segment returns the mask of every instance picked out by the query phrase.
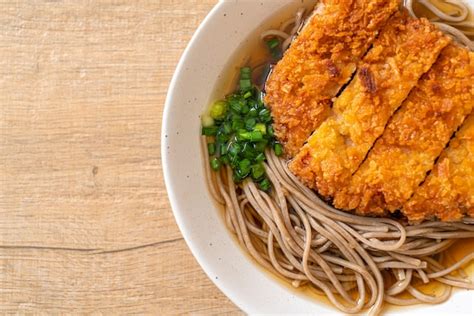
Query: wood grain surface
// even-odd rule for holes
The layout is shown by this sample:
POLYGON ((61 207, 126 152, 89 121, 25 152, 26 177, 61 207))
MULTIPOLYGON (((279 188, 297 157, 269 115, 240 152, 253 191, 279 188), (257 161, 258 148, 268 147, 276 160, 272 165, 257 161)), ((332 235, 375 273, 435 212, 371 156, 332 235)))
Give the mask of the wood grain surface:
POLYGON ((99 0, 70 0, 0 1, 0 313, 39 314, 127 314, 216 314, 239 313, 238 309, 209 281, 190 253, 173 219, 162 177, 160 153, 160 133, 163 104, 171 76, 183 50, 199 23, 217 0, 99 0))

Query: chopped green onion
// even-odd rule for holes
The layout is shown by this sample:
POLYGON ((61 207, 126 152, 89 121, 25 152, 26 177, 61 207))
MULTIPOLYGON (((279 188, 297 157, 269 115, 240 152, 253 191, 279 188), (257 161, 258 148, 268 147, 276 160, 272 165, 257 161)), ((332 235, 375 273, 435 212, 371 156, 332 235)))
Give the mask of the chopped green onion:
POLYGON ((262 180, 259 184, 260 189, 264 191, 268 191, 270 189, 271 185, 270 181, 267 179, 263 179, 265 180, 262 180))
POLYGON ((251 75, 252 71, 250 67, 242 67, 240 71, 240 78, 243 79, 251 79, 251 75))
POLYGON ((218 127, 216 126, 211 126, 207 127, 203 127, 202 130, 202 135, 209 136, 216 136, 216 135, 218 131, 218 127))
POLYGON ((250 91, 249 91, 245 93, 243 97, 246 99, 250 98, 252 96, 252 92, 250 91))
POLYGON ((270 120, 271 120, 271 116, 270 111, 266 108, 262 109, 259 113, 259 116, 262 121, 267 122, 270 120))
POLYGON ((240 82, 240 87, 241 91, 245 91, 250 89, 252 86, 251 80, 249 79, 241 79, 240 82))
POLYGON ((261 152, 262 153, 264 152, 267 145, 267 141, 261 141, 256 143, 255 143, 254 147, 257 152, 261 152))
POLYGON ((254 180, 258 180, 263 177, 264 174, 265 176, 265 170, 262 164, 256 164, 252 166, 252 177, 254 180))
POLYGON ((214 125, 214 120, 210 115, 206 113, 207 114, 203 114, 201 120, 203 128, 204 127, 210 127, 214 125))
POLYGON ((241 109, 241 103, 237 100, 232 99, 232 100, 229 101, 230 106, 232 110, 238 113, 240 113, 241 109))
POLYGON ((253 148, 251 143, 247 142, 245 142, 242 148, 241 152, 242 156, 249 159, 253 159, 253 158, 256 154, 253 148))
POLYGON ((265 155, 264 153, 259 153, 255 158, 256 161, 258 162, 262 162, 266 160, 265 155))
POLYGON ((212 106, 210 112, 210 116, 215 120, 223 120, 228 110, 228 105, 226 101, 216 101, 212 106))
POLYGON ((218 158, 213 158, 210 163, 212 169, 216 171, 218 171, 220 169, 221 163, 218 158))
POLYGON ((280 41, 278 39, 274 38, 272 39, 271 39, 266 42, 269 49, 272 50, 279 46, 280 45, 280 41))
POLYGON ((268 126, 267 130, 268 134, 270 137, 274 137, 274 130, 272 126, 270 126, 272 125, 268 126))
POLYGON ((224 155, 226 156, 221 156, 219 159, 222 165, 223 164, 227 164, 227 166, 230 162, 228 156, 224 155))
POLYGON ((257 131, 252 131, 254 132, 250 132, 250 141, 257 142, 255 141, 259 141, 263 139, 263 135, 262 133, 257 131))
POLYGON ((240 90, 242 91, 246 91, 251 89, 252 88, 251 75, 251 69, 248 67, 243 67, 242 69, 241 67, 240 78, 240 90))
POLYGON ((229 159, 227 160, 231 162, 229 163, 228 163, 234 171, 238 166, 239 162, 239 157, 237 156, 231 157, 233 156, 224 156, 229 159))
POLYGON ((257 125, 256 123, 253 130, 256 131, 258 131, 265 135, 267 133, 267 129, 265 124, 262 123, 258 123, 257 125))
POLYGON ((238 135, 242 140, 248 140, 254 142, 255 142, 259 141, 263 139, 263 135, 262 133, 257 131, 247 132, 246 131, 244 132, 240 131, 238 135))
POLYGON ((233 156, 237 156, 241 151, 242 149, 238 142, 237 144, 236 142, 229 146, 229 147, 228 151, 229 155, 233 156))
POLYGON ((208 154, 210 155, 214 155, 216 151, 216 148, 215 143, 208 143, 208 154))
POLYGON ((243 121, 239 119, 236 119, 232 121, 232 129, 233 131, 237 131, 244 128, 244 123, 243 121))
POLYGON ((248 105, 249 104, 244 103, 241 108, 241 112, 242 114, 246 114, 248 113, 250 109, 248 105))
POLYGON ((259 103, 255 98, 252 94, 252 97, 254 98, 247 99, 247 103, 248 103, 250 107, 255 108, 259 107, 259 103))
POLYGON ((220 147, 220 155, 222 156, 227 154, 227 144, 222 144, 220 147))
POLYGON ((248 116, 253 117, 257 117, 258 115, 258 111, 256 107, 251 107, 248 113, 248 116))
POLYGON ((232 126, 230 122, 225 122, 223 125, 223 130, 225 134, 231 134, 232 130, 232 126))
MULTIPOLYGON (((265 168, 263 164, 266 160, 265 151, 271 147, 278 156, 283 154, 283 146, 275 140, 271 114, 264 104, 262 92, 252 84, 252 71, 248 66, 240 69, 240 89, 225 99, 215 102, 210 108, 208 113, 202 116, 202 134, 208 136, 215 137, 215 140, 209 141, 207 148, 211 159, 210 163, 213 170, 218 170, 223 166, 229 166, 233 171, 234 182, 239 183, 248 177, 252 178, 258 185, 260 189, 267 191, 271 188, 271 183, 265 173, 265 168)), ((274 38, 267 44, 274 50, 280 50, 281 42, 274 38)))
POLYGON ((243 159, 239 164, 239 168, 242 175, 248 175, 250 173, 251 167, 251 163, 249 159, 243 159))
POLYGON ((250 118, 245 121, 245 126, 247 130, 252 131, 256 125, 256 119, 254 118, 250 118))
POLYGON ((266 108, 262 108, 264 109, 260 110, 259 115, 260 117, 264 117, 269 115, 270 113, 270 111, 266 108))
POLYGON ((276 143, 274 146, 274 151, 276 156, 281 156, 283 153, 283 147, 280 143, 276 143))
POLYGON ((222 143, 226 142, 230 139, 230 135, 224 133, 223 130, 221 130, 217 133, 216 138, 217 142, 222 143))

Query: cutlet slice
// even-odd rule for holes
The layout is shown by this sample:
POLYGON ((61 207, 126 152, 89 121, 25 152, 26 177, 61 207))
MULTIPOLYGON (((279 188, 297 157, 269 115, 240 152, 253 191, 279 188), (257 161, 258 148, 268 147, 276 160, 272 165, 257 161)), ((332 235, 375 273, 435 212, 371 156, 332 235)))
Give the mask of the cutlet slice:
POLYGON ((430 219, 435 217, 443 221, 457 221, 466 215, 470 217, 474 217, 474 114, 471 114, 461 128, 454 138, 450 143, 448 148, 443 152, 433 170, 426 180, 415 193, 415 195, 403 206, 403 212, 410 221, 420 221, 426 219, 430 219))
POLYGON ((451 41, 426 19, 413 19, 404 11, 394 15, 382 30, 373 47, 364 58, 353 80, 334 103, 333 110, 334 114, 317 129, 290 164, 291 171, 296 175, 310 188, 317 189, 323 197, 333 197, 338 190, 349 185, 352 174, 356 171, 377 138, 381 136, 389 119, 406 98, 421 76, 428 71, 437 58, 440 52, 451 41))
POLYGON ((379 30, 397 9, 399 5, 400 0, 322 0, 317 6, 313 15, 287 51, 282 59, 275 67, 266 84, 266 92, 265 103, 270 107, 274 121, 274 127, 277 138, 284 146, 285 154, 290 157, 294 156, 314 130, 327 118, 331 104, 331 99, 336 95, 343 85, 347 83, 356 69, 357 64, 373 42, 379 30))
POLYGON ((436 159, 441 153, 454 133, 472 111, 474 104, 474 54, 454 44, 450 45, 442 51, 439 58, 433 66, 421 79, 405 101, 399 111, 392 117, 383 134, 376 142, 365 161, 353 176, 348 187, 342 189, 335 194, 334 205, 338 208, 349 210, 355 210, 360 214, 382 215, 387 211, 392 212, 401 208, 405 202, 409 199, 434 165, 436 159))

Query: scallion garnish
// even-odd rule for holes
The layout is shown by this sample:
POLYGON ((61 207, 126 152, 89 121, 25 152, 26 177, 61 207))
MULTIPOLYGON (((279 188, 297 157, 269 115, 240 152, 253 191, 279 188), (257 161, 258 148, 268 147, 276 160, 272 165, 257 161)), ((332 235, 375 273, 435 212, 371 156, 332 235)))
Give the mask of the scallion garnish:
POLYGON ((259 153, 255 158, 255 159, 257 162, 261 162, 265 161, 266 157, 265 157, 264 153, 259 153))
POLYGON ((256 164, 252 166, 252 177, 254 180, 258 180, 262 178, 265 174, 265 170, 262 164, 256 164))
POLYGON ((229 103, 232 111, 239 113, 241 110, 241 106, 242 108, 240 101, 235 98, 230 98, 229 103))
POLYGON ((240 70, 240 79, 251 79, 251 75, 252 71, 250 67, 242 67, 240 70))
POLYGON ((264 152, 267 147, 268 141, 264 139, 261 141, 257 142, 253 144, 253 148, 258 152, 264 152))
POLYGON ((216 150, 215 143, 208 143, 207 148, 208 146, 208 154, 212 156, 213 155, 215 154, 216 150))
POLYGON ((226 101, 216 101, 212 106, 210 112, 210 116, 215 120, 222 120, 224 119, 228 109, 228 105, 226 101))
POLYGON ((277 38, 273 38, 271 39, 266 41, 266 44, 273 58, 277 60, 277 59, 281 59, 282 55, 281 43, 277 38))
POLYGON ((280 45, 280 41, 277 38, 273 38, 271 39, 266 42, 269 49, 272 50, 279 46, 280 45))
POLYGON ((218 127, 216 126, 211 126, 207 127, 203 127, 202 130, 202 135, 209 136, 216 136, 216 135, 218 131, 218 127))
POLYGON ((283 148, 281 144, 280 143, 276 143, 274 146, 274 151, 276 156, 281 156, 283 153, 283 148))
POLYGON ((257 107, 251 107, 248 113, 248 116, 252 117, 256 117, 258 116, 258 112, 257 107))
POLYGON ((244 159, 239 163, 239 167, 241 171, 242 175, 248 175, 251 169, 251 163, 249 159, 244 159))
POLYGON ((262 133, 258 131, 254 131, 250 132, 243 130, 244 131, 239 131, 238 135, 238 139, 243 140, 247 140, 252 142, 256 142, 259 141, 263 139, 263 135, 262 133))
POLYGON ((254 118, 249 118, 245 121, 245 125, 246 129, 250 131, 253 130, 256 125, 256 119, 254 118))
MULTIPOLYGON (((210 163, 213 170, 220 170, 221 166, 227 165, 232 168, 234 181, 238 183, 250 177, 258 184, 259 188, 266 191, 270 190, 271 184, 266 175, 263 163, 266 161, 265 152, 266 148, 272 148, 278 156, 283 155, 283 147, 274 138, 274 132, 272 126, 272 119, 270 111, 264 106, 261 93, 252 83, 252 70, 248 67, 243 67, 240 72, 240 89, 225 99, 216 102, 210 107, 209 117, 213 124, 202 128, 202 134, 210 137, 214 137, 214 141, 208 143, 208 151, 211 158, 210 163)), ((279 47, 280 43, 273 42, 274 47, 279 47)))
POLYGON ((268 126, 267 131, 270 137, 273 137, 274 135, 274 130, 272 126, 270 126, 272 125, 268 126))
POLYGON ((236 142, 235 142, 229 146, 228 154, 236 158, 241 151, 241 149, 242 149, 240 144, 236 142))
POLYGON ((226 134, 231 134, 232 132, 232 126, 230 122, 224 122, 222 126, 223 126, 223 132, 226 134))
POLYGON ((244 80, 240 80, 240 87, 241 91, 246 91, 250 89, 251 87, 252 89, 252 84, 250 79, 242 79, 244 80))
POLYGON ((271 185, 269 180, 267 179, 262 180, 259 184, 260 188, 260 189, 264 191, 268 191, 269 190, 271 185))
POLYGON ((255 124, 253 129, 254 131, 258 131, 264 135, 267 133, 267 129, 266 125, 262 123, 257 123, 259 124, 255 124))
POLYGON ((250 91, 249 91, 245 93, 243 97, 246 99, 250 98, 252 96, 252 92, 250 91))
POLYGON ((218 158, 216 158, 216 157, 212 159, 210 163, 211 164, 211 168, 216 171, 218 171, 220 169, 221 163, 218 158))

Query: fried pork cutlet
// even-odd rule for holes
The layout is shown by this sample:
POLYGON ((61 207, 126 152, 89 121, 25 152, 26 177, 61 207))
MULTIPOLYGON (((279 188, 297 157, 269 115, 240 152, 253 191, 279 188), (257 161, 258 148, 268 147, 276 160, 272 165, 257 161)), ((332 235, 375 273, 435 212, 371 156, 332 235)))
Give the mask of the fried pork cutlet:
POLYGON ((410 221, 420 221, 424 219, 430 219, 435 217, 443 221, 457 221, 466 215, 470 217, 474 217, 474 114, 471 114, 453 140, 449 143, 449 147, 443 152, 433 170, 426 180, 418 189, 413 197, 404 205, 403 212, 410 221))
POLYGON ((399 5, 400 0, 322 0, 315 10, 314 14, 273 71, 266 84, 266 93, 265 102, 271 108, 276 135, 284 147, 286 156, 294 156, 314 130, 327 118, 332 99, 349 79, 356 69, 357 64, 371 45, 379 30, 396 10, 399 5))
POLYGON ((356 171, 377 138, 382 135, 388 120, 401 104, 424 73, 429 70, 441 51, 451 41, 426 19, 413 19, 404 11, 396 14, 389 20, 358 69, 356 76, 335 102, 333 108, 334 114, 319 127, 290 164, 291 171, 296 175, 309 187, 318 190, 320 194, 326 197, 333 197, 338 190, 349 185, 352 174, 356 171))
POLYGON ((349 186, 336 192, 334 202, 335 206, 342 209, 355 210, 360 214, 380 215, 388 211, 392 212, 401 208, 426 177, 426 173, 432 169, 437 158, 448 143, 451 137, 471 112, 474 105, 474 54, 456 45, 451 44, 441 52, 440 56, 434 65, 420 80, 400 109, 391 119, 382 136, 377 141, 365 161, 353 176, 349 186))

